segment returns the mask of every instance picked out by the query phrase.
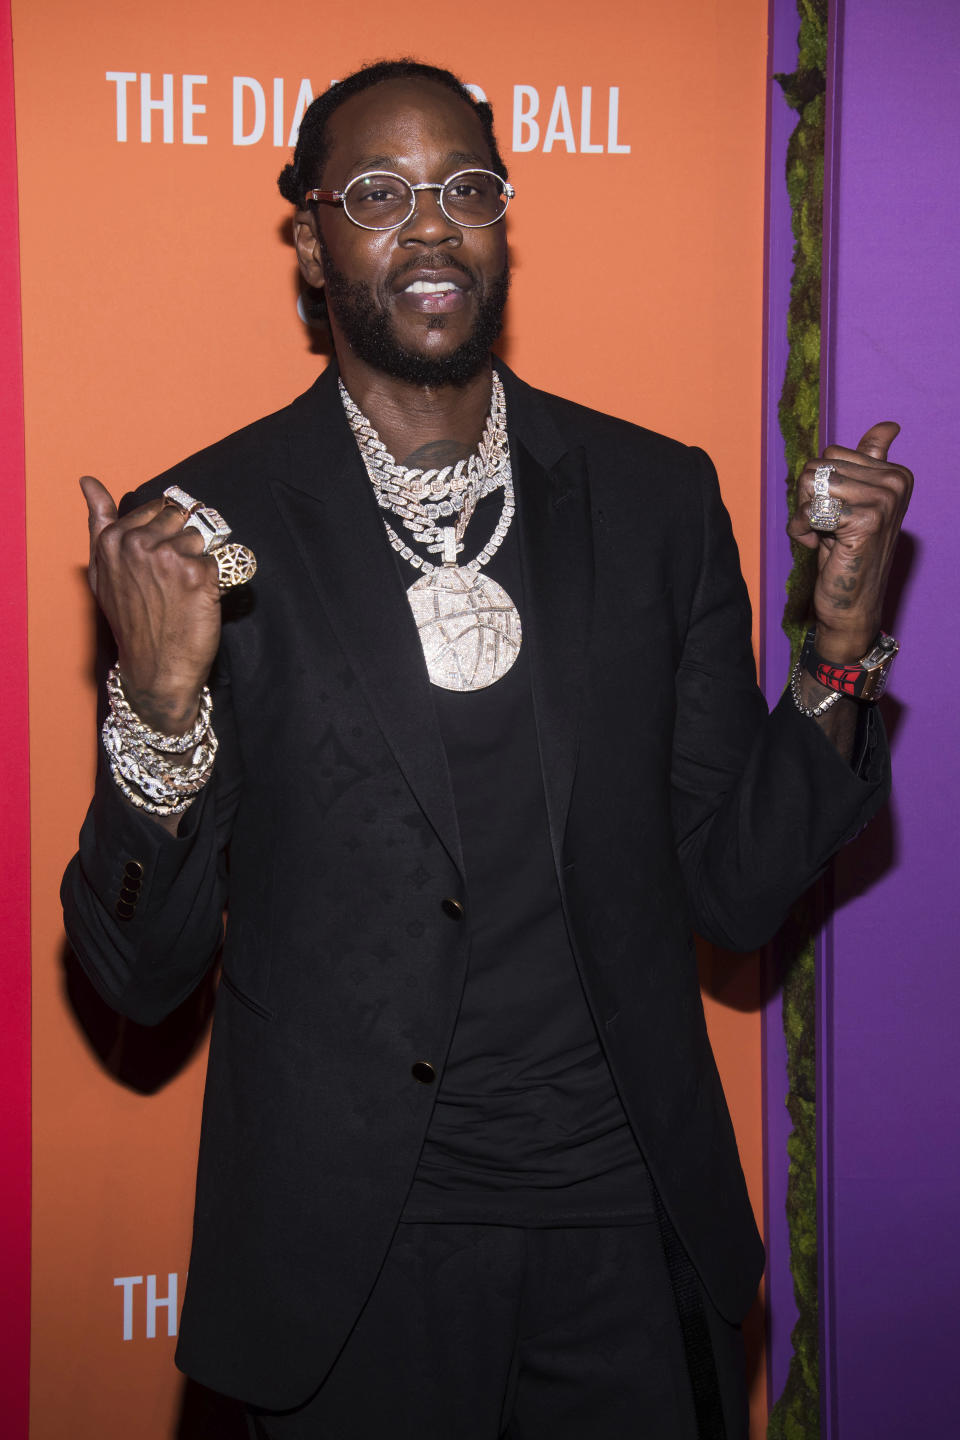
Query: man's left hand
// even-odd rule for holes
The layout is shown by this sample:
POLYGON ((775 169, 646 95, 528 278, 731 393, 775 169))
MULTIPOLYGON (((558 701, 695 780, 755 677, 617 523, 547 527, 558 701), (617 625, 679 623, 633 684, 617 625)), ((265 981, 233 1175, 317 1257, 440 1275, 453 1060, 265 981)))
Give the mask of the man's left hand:
POLYGON ((788 534, 804 547, 818 550, 818 576, 812 601, 817 627, 817 650, 826 660, 848 664, 863 655, 881 628, 883 600, 896 543, 912 490, 914 478, 908 469, 887 461, 887 451, 901 428, 894 422, 880 422, 868 429, 855 450, 830 445, 819 460, 808 462, 800 478, 797 511, 788 526, 788 534), (844 503, 836 530, 821 533, 809 524, 809 510, 813 495, 814 471, 821 465, 831 465, 830 494, 844 503))

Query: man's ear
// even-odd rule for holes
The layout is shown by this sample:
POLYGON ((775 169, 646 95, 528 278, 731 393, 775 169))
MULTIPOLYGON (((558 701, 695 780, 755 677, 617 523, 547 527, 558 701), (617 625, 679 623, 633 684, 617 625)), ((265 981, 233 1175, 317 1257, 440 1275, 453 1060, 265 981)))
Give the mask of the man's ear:
POLYGON ((293 221, 293 236, 300 270, 306 282, 314 288, 321 288, 324 283, 324 273, 315 218, 308 210, 296 210, 293 221))

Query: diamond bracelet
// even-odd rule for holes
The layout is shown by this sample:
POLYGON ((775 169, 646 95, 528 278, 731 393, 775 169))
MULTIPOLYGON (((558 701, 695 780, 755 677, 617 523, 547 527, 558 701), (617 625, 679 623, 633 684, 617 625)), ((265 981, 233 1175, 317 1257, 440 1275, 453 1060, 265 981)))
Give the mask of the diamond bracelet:
POLYGON ((177 736, 166 735, 147 726, 131 708, 122 689, 118 668, 115 664, 107 677, 107 692, 110 708, 101 728, 101 737, 113 780, 129 802, 148 813, 165 816, 185 813, 212 773, 218 742, 211 725, 212 700, 208 686, 202 689, 198 719, 187 733, 177 736), (192 749, 190 760, 180 761, 171 757, 184 756, 192 749))

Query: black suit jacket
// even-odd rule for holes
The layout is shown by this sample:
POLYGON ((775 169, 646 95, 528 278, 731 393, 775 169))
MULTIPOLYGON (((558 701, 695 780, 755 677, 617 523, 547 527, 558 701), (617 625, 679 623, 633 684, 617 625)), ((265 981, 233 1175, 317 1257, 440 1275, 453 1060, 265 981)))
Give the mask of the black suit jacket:
MULTIPOLYGON (((226 599, 223 641, 211 681, 221 750, 214 776, 174 838, 124 805, 103 773, 63 890, 68 933, 83 964, 108 1001, 140 1021, 158 1020, 190 992, 219 949, 223 903, 230 908, 205 1095, 194 1241, 177 1358, 201 1382, 271 1409, 297 1405, 320 1383, 374 1283, 411 1181, 437 1089, 414 1079, 411 1066, 424 1059, 442 1073, 468 960, 470 901, 448 771, 415 627, 330 370, 290 406, 195 456, 138 492, 137 501, 175 482, 219 509, 260 560, 255 581, 226 599), (114 908, 130 859, 145 868, 136 915, 122 921, 114 908), (467 920, 453 918, 446 898, 462 902, 467 920)), ((788 905, 882 801, 887 753, 874 720, 867 767, 856 775, 787 697, 769 717, 755 683, 748 600, 712 468, 704 453, 528 388, 502 367, 514 466, 533 695, 551 837, 563 904, 590 1007, 631 1122, 669 1214, 718 1309, 737 1320, 753 1299, 763 1259, 700 1006, 692 930, 730 948, 754 948, 775 931, 788 905)))

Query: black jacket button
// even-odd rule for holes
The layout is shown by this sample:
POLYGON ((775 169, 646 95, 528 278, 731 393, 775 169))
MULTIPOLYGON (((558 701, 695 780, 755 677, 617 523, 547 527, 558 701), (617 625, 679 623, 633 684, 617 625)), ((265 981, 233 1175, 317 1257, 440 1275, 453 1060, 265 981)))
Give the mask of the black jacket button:
POLYGON ((441 907, 446 915, 450 918, 459 921, 464 918, 465 912, 463 904, 455 898, 451 897, 445 897, 441 903, 441 907))
POLYGON ((428 1085, 433 1083, 436 1078, 436 1072, 431 1063, 421 1060, 414 1063, 411 1069, 411 1073, 414 1079, 423 1084, 428 1085))

